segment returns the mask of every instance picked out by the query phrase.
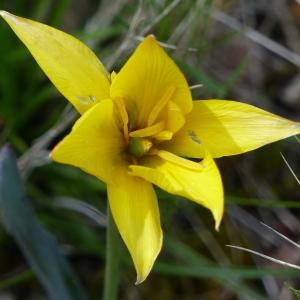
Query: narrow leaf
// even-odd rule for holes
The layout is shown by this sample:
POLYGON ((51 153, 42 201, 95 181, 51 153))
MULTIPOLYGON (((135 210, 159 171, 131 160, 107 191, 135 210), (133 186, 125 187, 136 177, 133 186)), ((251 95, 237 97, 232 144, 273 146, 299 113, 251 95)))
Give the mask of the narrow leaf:
POLYGON ((0 150, 0 203, 1 219, 8 232, 12 235, 19 246, 22 252, 51 299, 55 300, 59 299, 70 300, 80 300, 87 299, 77 280, 70 268, 67 262, 60 252, 57 242, 51 234, 44 229, 35 216, 33 211, 28 202, 26 201, 19 173, 17 168, 15 156, 7 145, 0 150))

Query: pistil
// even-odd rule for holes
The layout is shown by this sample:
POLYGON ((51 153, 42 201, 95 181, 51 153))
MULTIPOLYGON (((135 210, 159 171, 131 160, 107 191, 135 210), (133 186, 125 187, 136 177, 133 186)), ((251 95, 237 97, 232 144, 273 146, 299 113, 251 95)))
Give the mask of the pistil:
POLYGON ((128 148, 128 152, 136 158, 139 158, 145 155, 151 148, 153 144, 149 139, 136 137, 131 137, 129 140, 128 148))

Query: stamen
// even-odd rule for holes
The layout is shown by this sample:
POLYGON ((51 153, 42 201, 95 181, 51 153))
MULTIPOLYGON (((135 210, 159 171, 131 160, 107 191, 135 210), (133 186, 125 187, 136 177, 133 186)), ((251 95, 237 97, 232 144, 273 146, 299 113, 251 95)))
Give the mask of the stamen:
POLYGON ((159 133, 160 132, 164 129, 164 122, 160 122, 151 126, 141 129, 130 132, 130 137, 141 137, 139 138, 145 137, 149 137, 159 133))
POLYGON ((173 154, 167 151, 161 150, 160 149, 157 153, 158 156, 165 160, 173 163, 188 169, 199 171, 203 170, 204 166, 203 164, 194 162, 183 158, 173 154))
POLYGON ((175 88, 173 87, 168 87, 162 97, 158 100, 156 104, 152 110, 149 116, 147 124, 148 124, 148 126, 152 125, 156 120, 158 116, 163 109, 169 101, 173 95, 175 90, 175 88))
POLYGON ((123 133, 126 140, 128 143, 129 138, 128 129, 128 124, 129 120, 128 116, 123 99, 124 98, 118 98, 113 102, 115 103, 120 117, 123 124, 123 133))
POLYGON ((164 141, 171 140, 173 136, 173 133, 172 132, 167 130, 164 130, 153 136, 153 137, 156 141, 160 142, 164 141))

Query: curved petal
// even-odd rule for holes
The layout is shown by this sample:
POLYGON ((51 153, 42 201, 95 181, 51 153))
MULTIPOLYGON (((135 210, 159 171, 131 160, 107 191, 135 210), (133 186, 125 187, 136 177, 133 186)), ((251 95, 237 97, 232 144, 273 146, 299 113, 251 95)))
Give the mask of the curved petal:
POLYGON ((109 75, 94 53, 86 46, 74 37, 44 24, 27 19, 15 16, 5 11, 0 11, 0 15, 5 19, 12 29, 28 49, 45 73, 57 88, 75 107, 82 114, 93 105, 101 100, 109 97, 109 88, 110 84, 109 75))
POLYGON ((107 188, 110 207, 116 224, 133 260, 137 274, 137 284, 145 280, 151 270, 155 260, 161 250, 162 242, 162 232, 160 224, 159 210, 156 195, 151 184, 140 178, 129 175, 125 172, 118 173, 118 181, 114 184, 109 184, 107 188))
POLYGON ((220 223, 223 215, 224 206, 223 187, 221 178, 217 167, 210 155, 207 153, 204 159, 199 163, 187 160, 165 151, 158 151, 157 156, 150 156, 143 160, 141 165, 130 165, 130 169, 132 174, 143 178, 148 181, 149 181, 170 193, 182 196, 204 206, 210 210, 214 216, 216 229, 218 229, 220 223))
POLYGON ((164 144, 165 149, 182 156, 198 158, 203 157, 203 143, 213 157, 217 157, 233 155, 243 153, 290 136, 300 133, 300 124, 270 113, 251 105, 235 101, 221 100, 200 100, 194 102, 194 106, 192 112, 186 116, 186 123, 177 133, 170 142, 164 144))
POLYGON ((157 120, 157 118, 164 109, 168 102, 172 101, 178 105, 185 114, 189 112, 192 108, 192 100, 189 88, 185 79, 181 72, 172 60, 158 44, 153 36, 147 36, 144 40, 137 48, 121 70, 115 77, 111 86, 111 98, 124 98, 131 123, 135 120, 134 124, 131 124, 131 128, 138 129, 153 125, 157 120))
POLYGON ((86 172, 93 175, 106 182, 113 182, 116 174, 123 165, 124 168, 126 163, 120 155, 124 149, 124 141, 123 136, 115 121, 114 109, 112 100, 107 99, 94 106, 81 117, 74 125, 71 133, 64 138, 54 149, 51 153, 51 157, 55 161, 75 166, 80 168, 86 172))

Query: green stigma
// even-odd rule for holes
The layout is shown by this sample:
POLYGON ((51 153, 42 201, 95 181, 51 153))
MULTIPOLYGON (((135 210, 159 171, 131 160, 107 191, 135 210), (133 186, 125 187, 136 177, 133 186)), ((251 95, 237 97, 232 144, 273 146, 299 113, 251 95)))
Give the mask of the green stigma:
POLYGON ((143 138, 135 137, 131 137, 129 140, 128 148, 128 152, 134 156, 134 157, 139 158, 146 154, 149 151, 153 144, 152 143, 150 140, 143 138))

